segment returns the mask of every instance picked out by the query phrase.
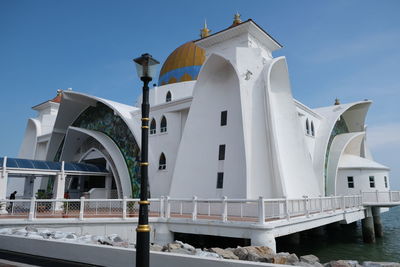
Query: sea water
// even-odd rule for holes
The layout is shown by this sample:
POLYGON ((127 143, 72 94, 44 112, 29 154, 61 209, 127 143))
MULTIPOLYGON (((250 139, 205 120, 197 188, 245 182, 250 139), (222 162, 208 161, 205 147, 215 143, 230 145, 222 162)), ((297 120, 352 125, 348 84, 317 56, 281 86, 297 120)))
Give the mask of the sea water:
POLYGON ((363 243, 361 227, 361 223, 359 221, 356 228, 351 227, 331 229, 325 231, 323 235, 302 234, 300 244, 295 246, 293 245, 284 245, 279 248, 282 251, 288 251, 299 255, 313 254, 319 257, 321 262, 324 263, 334 260, 358 260, 360 263, 364 261, 389 261, 400 262, 400 206, 392 208, 387 212, 381 214, 384 232, 384 237, 376 239, 376 243, 369 244, 363 243))

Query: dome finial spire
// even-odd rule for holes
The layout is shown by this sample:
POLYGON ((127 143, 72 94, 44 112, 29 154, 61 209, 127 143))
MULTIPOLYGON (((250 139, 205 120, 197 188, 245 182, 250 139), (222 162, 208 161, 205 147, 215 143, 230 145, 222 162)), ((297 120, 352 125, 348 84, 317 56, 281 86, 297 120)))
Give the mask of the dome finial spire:
POLYGON ((241 16, 238 11, 237 13, 236 11, 236 15, 235 13, 234 18, 232 26, 235 26, 241 23, 242 23, 241 16))
POLYGON ((207 37, 211 31, 208 29, 206 20, 205 18, 204 25, 203 29, 200 30, 200 37, 203 38, 207 37))

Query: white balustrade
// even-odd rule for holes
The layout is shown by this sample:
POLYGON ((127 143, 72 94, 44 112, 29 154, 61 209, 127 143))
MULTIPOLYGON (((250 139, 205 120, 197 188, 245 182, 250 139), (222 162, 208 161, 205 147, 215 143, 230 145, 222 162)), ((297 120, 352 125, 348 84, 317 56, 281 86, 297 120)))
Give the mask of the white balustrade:
MULTIPOLYGON (((274 199, 265 199, 261 197, 257 199, 229 199, 225 197, 218 199, 202 199, 195 196, 191 198, 175 198, 165 197, 150 199, 149 212, 149 217, 162 218, 168 219, 172 217, 177 218, 189 218, 194 221, 201 220, 210 220, 226 222, 233 221, 265 224, 268 221, 281 219, 290 220, 296 217, 309 217, 321 214, 337 212, 343 212, 349 209, 360 209, 364 204, 394 202, 400 203, 400 191, 374 191, 372 192, 363 192, 359 195, 319 197, 306 197, 295 199, 282 198, 274 199)), ((83 198, 77 199, 47 199, 1 200, 6 207, 7 213, 0 215, 0 219, 9 217, 35 220, 66 217, 82 220, 101 217, 115 217, 125 219, 138 216, 138 199, 130 199, 125 197, 121 199, 87 199, 83 198)))

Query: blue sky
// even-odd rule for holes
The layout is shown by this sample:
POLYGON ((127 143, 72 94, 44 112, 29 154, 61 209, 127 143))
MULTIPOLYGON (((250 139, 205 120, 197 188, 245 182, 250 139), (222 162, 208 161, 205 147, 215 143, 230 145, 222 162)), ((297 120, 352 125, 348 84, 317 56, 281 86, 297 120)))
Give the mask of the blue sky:
POLYGON ((136 77, 134 66, 131 60, 146 51, 162 62, 178 45, 197 38, 205 18, 213 33, 230 26, 234 12, 240 12, 243 20, 252 18, 285 47, 273 56, 287 56, 293 93, 298 100, 311 107, 330 105, 337 96, 342 103, 370 99, 374 101, 367 118, 369 132, 368 140, 376 160, 392 168, 392 187, 400 189, 400 168, 398 152, 400 148, 400 21, 399 15, 400 0, 366 0, 306 1, 284 0, 242 1, 128 1, 76 0, 62 1, 42 0, 38 1, 2 0, 0 4, 0 74, 1 106, 0 155, 16 156, 24 133, 27 118, 36 114, 29 108, 55 96, 57 88, 67 88, 129 104, 133 104, 140 91, 140 84, 136 77))

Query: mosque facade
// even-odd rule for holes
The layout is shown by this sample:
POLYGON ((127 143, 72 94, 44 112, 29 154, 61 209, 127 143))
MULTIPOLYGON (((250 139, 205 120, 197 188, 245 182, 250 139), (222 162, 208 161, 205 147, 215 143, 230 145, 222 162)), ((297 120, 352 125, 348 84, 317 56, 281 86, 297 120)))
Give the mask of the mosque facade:
MULTIPOLYGON (((372 102, 366 100, 353 103, 341 104, 337 100, 334 105, 320 108, 310 108, 293 98, 286 58, 273 56, 273 52, 283 47, 251 19, 243 22, 236 15, 234 23, 226 29, 211 35, 205 24, 199 40, 187 42, 172 52, 162 66, 157 85, 150 90, 149 185, 151 196, 217 198, 224 197, 245 199, 286 197, 291 198, 357 194, 361 191, 388 191, 390 187, 389 168, 375 162, 367 145, 365 121, 368 110, 372 102)), ((56 98, 33 107, 38 113, 37 117, 29 119, 18 158, 37 160, 94 164, 106 168, 109 174, 102 176, 67 176, 63 183, 51 176, 36 177, 33 182, 25 182, 25 196, 30 197, 39 189, 53 192, 54 198, 61 198, 66 190, 75 199, 87 193, 91 198, 107 198, 138 197, 140 185, 140 155, 141 95, 134 106, 127 105, 70 90, 59 91, 56 98)))

